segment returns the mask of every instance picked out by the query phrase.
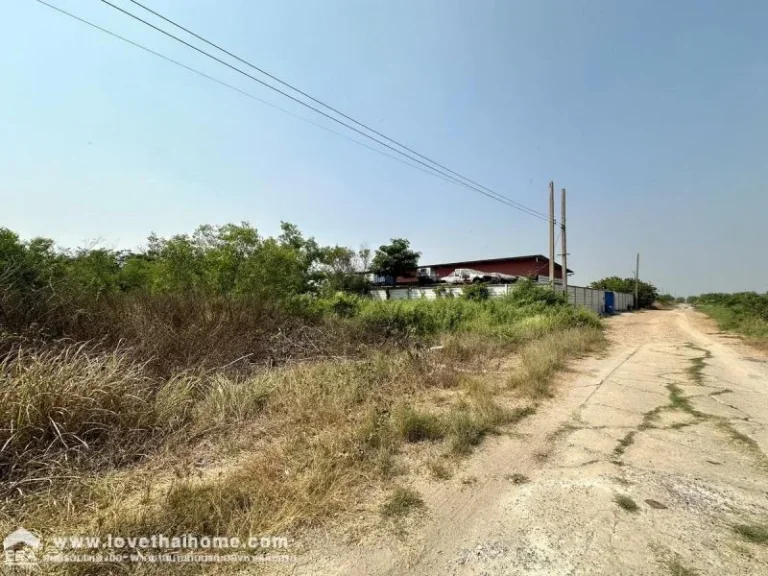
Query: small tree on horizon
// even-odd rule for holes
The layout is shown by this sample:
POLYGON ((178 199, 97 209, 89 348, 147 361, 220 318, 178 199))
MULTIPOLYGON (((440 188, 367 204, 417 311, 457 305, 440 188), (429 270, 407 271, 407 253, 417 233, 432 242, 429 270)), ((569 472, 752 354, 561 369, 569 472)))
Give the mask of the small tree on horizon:
POLYGON ((422 253, 410 250, 410 242, 405 239, 397 238, 391 240, 390 244, 380 246, 377 250, 371 262, 370 271, 376 274, 384 276, 391 276, 395 282, 398 276, 403 276, 418 266, 418 260, 422 253))

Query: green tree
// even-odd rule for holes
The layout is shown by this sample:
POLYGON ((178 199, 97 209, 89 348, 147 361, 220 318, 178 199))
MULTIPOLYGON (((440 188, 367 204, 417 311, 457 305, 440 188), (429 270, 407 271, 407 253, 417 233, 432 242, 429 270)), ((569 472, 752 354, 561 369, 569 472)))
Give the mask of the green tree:
POLYGON ((65 276, 64 265, 67 259, 54 249, 52 240, 44 238, 35 238, 26 242, 21 240, 17 234, 5 228, 0 228, 0 330, 21 331, 30 325, 46 319, 52 295, 67 292, 59 289, 61 281, 65 276))
POLYGON ((153 235, 149 237, 149 253, 157 258, 157 265, 152 282, 152 288, 153 292, 168 293, 192 292, 204 289, 203 276, 203 254, 195 240, 188 235, 182 234, 165 239, 153 235))
POLYGON ((392 239, 390 244, 381 246, 376 252, 371 262, 370 270, 374 273, 385 276, 392 276, 395 282, 398 276, 405 276, 417 268, 419 258, 422 253, 410 250, 410 242, 405 239, 392 239))
POLYGON ((317 292, 322 281, 322 273, 319 269, 321 249, 313 238, 305 238, 294 224, 281 222, 282 233, 276 238, 262 239, 258 247, 244 262, 238 277, 236 292, 242 294, 253 294, 270 299, 285 299, 301 294, 317 292))
MULTIPOLYGON (((607 290, 617 292, 634 293, 635 287, 635 282, 634 278, 621 278, 617 276, 611 276, 591 283, 588 288, 607 290)), ((638 308, 648 308, 655 302, 658 296, 658 291, 655 286, 647 282, 639 281, 638 286, 638 301, 635 306, 638 308)))
POLYGON ((136 291, 151 291, 154 279, 156 275, 157 259, 151 255, 143 253, 135 253, 128 251, 124 251, 118 254, 118 261, 120 269, 118 276, 118 283, 120 290, 125 292, 136 291))
POLYGON ((66 265, 66 274, 69 285, 74 293, 83 295, 87 294, 96 298, 118 291, 119 287, 118 279, 120 271, 118 253, 111 250, 92 247, 79 249, 73 254, 67 254, 66 265))
POLYGON ((358 251, 359 268, 361 272, 368 272, 371 262, 371 250, 363 245, 358 251))
POLYGON ((369 251, 362 249, 357 252, 349 248, 340 246, 322 247, 319 252, 319 258, 320 268, 324 278, 323 283, 326 292, 333 293, 341 291, 362 294, 367 293, 370 288, 370 284, 364 274, 369 256, 369 251))
POLYGON ((17 234, 6 228, 0 228, 0 274, 3 280, 3 290, 11 290, 27 292, 39 289, 49 284, 52 278, 58 274, 63 260, 56 252, 53 247, 53 241, 45 238, 35 238, 27 242, 22 241, 17 234))

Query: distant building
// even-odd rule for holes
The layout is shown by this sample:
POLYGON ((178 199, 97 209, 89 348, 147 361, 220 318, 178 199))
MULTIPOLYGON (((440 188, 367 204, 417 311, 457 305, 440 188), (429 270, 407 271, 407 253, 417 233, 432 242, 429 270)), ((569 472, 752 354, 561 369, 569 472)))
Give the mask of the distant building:
MULTIPOLYGON (((542 255, 527 255, 525 256, 518 256, 434 264, 421 266, 418 268, 431 268, 438 278, 446 276, 458 268, 468 268, 484 272, 496 272, 518 276, 536 278, 549 275, 549 259, 542 255)), ((416 269, 407 277, 398 277, 397 284, 417 283, 416 269)), ((563 270, 561 264, 555 263, 555 279, 562 279, 563 270)), ((568 275, 573 274, 572 270, 568 269, 568 275)))

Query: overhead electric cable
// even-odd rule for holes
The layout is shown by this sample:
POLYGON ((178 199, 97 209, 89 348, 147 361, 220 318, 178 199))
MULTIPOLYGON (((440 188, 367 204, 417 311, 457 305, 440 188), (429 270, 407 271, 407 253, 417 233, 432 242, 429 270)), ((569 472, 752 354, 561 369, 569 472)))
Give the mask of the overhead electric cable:
POLYGON ((308 108, 377 143, 400 155, 394 156, 380 149, 366 144, 280 107, 243 90, 162 54, 87 20, 42 0, 35 0, 41 4, 144 51, 205 78, 273 108, 375 152, 453 184, 459 185, 477 192, 501 203, 541 219, 548 219, 539 213, 490 190, 490 194, 451 175, 443 172, 359 130, 319 110, 217 58, 108 2, 103 2, 136 19, 207 56, 308 108), (410 163, 401 157, 407 158, 410 163), (415 162, 420 165, 411 164, 415 162))
MULTIPOLYGON (((137 0, 129 0, 134 4, 166 22, 257 71, 273 80, 346 119, 430 163, 474 185, 503 198, 522 208, 548 219, 546 215, 513 200, 467 177, 412 149, 398 141, 363 123, 325 102, 311 95, 295 86, 213 42, 154 10, 137 0)), ((115 6, 105 0, 101 0, 115 8, 115 6)))
POLYGON ((172 39, 245 76, 299 104, 375 142, 384 147, 421 165, 444 175, 468 188, 537 218, 548 221, 548 217, 532 209, 487 188, 483 189, 473 184, 469 184, 439 170, 423 161, 395 148, 391 145, 356 128, 304 101, 260 79, 188 42, 126 10, 106 0, 100 0, 105 4, 131 18, 138 21, 172 39))
POLYGON ((196 69, 153 50, 89 21, 48 3, 43 0, 35 0, 40 3, 67 16, 157 57, 232 90, 292 117, 305 122, 330 133, 410 167, 441 179, 449 183, 456 184, 454 181, 436 172, 427 170, 420 166, 412 164, 401 158, 364 143, 309 119, 294 113, 241 89, 202 72, 196 69))

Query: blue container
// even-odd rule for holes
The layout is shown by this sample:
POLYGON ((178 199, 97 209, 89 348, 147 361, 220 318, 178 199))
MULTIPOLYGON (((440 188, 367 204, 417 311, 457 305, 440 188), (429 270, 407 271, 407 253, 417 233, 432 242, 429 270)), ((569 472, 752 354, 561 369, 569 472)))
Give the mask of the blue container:
POLYGON ((604 294, 605 296, 604 301, 605 299, 605 314, 614 314, 615 304, 615 297, 614 293, 610 291, 606 291, 604 294))

